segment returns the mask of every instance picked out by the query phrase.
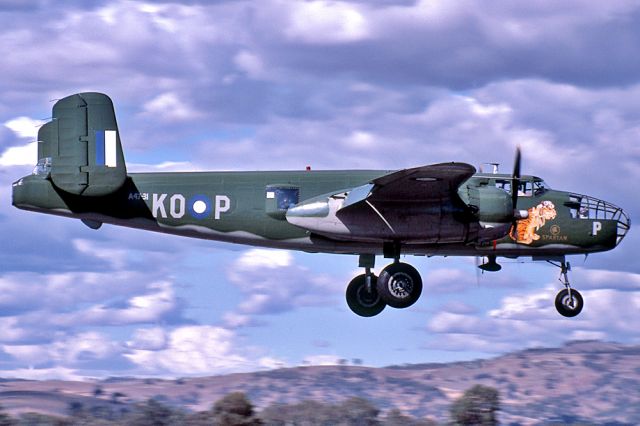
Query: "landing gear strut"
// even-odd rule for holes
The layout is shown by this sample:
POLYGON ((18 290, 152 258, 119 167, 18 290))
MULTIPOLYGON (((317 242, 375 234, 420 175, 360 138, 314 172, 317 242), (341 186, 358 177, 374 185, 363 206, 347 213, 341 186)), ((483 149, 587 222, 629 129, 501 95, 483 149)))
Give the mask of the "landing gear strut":
POLYGON ((375 266, 375 255, 360 255, 359 266, 365 268, 365 273, 356 277, 349 283, 346 293, 347 304, 353 312, 360 316, 369 317, 379 314, 388 305, 394 308, 406 308, 414 304, 420 296, 422 291, 422 280, 418 271, 410 265, 398 261, 399 256, 395 258, 395 262, 389 265, 382 270, 380 277, 376 277, 370 270, 375 266))
POLYGON ((551 264, 560 267, 561 271, 559 280, 566 287, 558 293, 555 300, 555 305, 557 310, 562 316, 569 317, 575 317, 582 311, 584 304, 581 294, 576 290, 571 288, 568 277, 568 273, 571 269, 570 263, 562 259, 559 265, 550 261, 551 264))

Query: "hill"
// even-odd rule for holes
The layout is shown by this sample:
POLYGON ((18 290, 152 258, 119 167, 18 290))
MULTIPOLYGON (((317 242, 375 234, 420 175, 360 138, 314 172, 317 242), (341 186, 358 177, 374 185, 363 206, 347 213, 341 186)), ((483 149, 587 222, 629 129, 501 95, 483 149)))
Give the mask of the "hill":
POLYGON ((13 414, 32 411, 50 414, 66 415, 73 406, 93 407, 97 409, 122 409, 130 404, 152 398, 164 403, 196 411, 209 409, 213 403, 230 392, 243 391, 259 410, 273 404, 290 404, 305 400, 333 403, 355 396, 367 399, 384 411, 396 408, 417 418, 431 418, 439 422, 447 421, 450 403, 475 383, 499 389, 502 403, 500 419, 503 424, 531 424, 557 422, 577 422, 601 424, 640 424, 640 347, 598 342, 573 342, 563 347, 525 350, 491 359, 441 364, 421 364, 372 368, 356 366, 321 366, 299 367, 252 373, 170 380, 156 379, 120 378, 84 382, 7 380, 0 381, 0 404, 13 414))

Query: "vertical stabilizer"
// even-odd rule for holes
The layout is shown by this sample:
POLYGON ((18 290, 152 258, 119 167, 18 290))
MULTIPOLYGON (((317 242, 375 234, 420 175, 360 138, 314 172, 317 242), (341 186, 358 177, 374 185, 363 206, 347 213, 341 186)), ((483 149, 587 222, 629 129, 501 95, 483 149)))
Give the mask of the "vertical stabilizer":
POLYGON ((60 100, 53 106, 53 120, 41 127, 38 136, 38 161, 51 157, 51 179, 57 187, 72 194, 92 196, 103 196, 114 192, 122 186, 126 178, 126 167, 112 101, 108 96, 98 93, 79 93, 60 100))

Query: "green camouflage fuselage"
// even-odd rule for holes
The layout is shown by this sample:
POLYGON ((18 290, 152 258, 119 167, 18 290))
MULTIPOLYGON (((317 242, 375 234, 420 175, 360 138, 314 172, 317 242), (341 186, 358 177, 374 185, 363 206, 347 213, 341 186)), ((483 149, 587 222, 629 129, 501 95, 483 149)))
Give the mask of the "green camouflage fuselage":
MULTIPOLYGON (((348 241, 315 234, 292 224, 270 204, 274 202, 269 196, 270 187, 298 188, 300 201, 357 187, 390 172, 369 170, 365 171, 289 171, 265 172, 131 173, 118 191, 105 196, 74 195, 56 188, 46 176, 33 175, 22 178, 13 185, 13 204, 22 209, 83 219, 88 225, 105 223, 192 237, 259 246, 329 253, 382 254, 384 243, 394 241, 384 237, 377 241, 348 241)), ((440 241, 437 235, 422 241, 401 241, 403 254, 428 255, 462 255, 535 256, 548 257, 610 250, 620 241, 619 217, 581 216, 571 204, 574 194, 546 189, 538 194, 518 197, 519 209, 530 210, 546 202, 555 207, 555 214, 543 224, 531 224, 527 239, 519 241, 515 231, 497 240, 480 243, 463 238, 458 242, 440 241)), ((461 185, 458 192, 463 200, 468 189, 481 184, 494 184, 496 179, 507 179, 508 175, 476 174, 461 185)), ((434 217, 452 216, 446 212, 434 212, 432 210, 424 213, 431 223, 434 217)), ((411 210, 411 202, 396 207, 411 210)), ((445 227, 459 226, 454 222, 441 225, 445 227)), ((461 233, 468 224, 460 222, 461 233)), ((519 222, 532 222, 530 217, 519 222)))

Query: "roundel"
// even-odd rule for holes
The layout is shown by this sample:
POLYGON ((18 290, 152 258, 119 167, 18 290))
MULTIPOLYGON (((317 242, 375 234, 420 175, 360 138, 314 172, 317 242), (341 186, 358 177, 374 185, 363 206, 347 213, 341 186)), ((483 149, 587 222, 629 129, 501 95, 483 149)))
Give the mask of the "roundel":
POLYGON ((202 219, 207 217, 211 213, 212 207, 212 203, 210 198, 204 195, 195 195, 189 200, 188 205, 188 209, 191 216, 197 219, 202 219))

